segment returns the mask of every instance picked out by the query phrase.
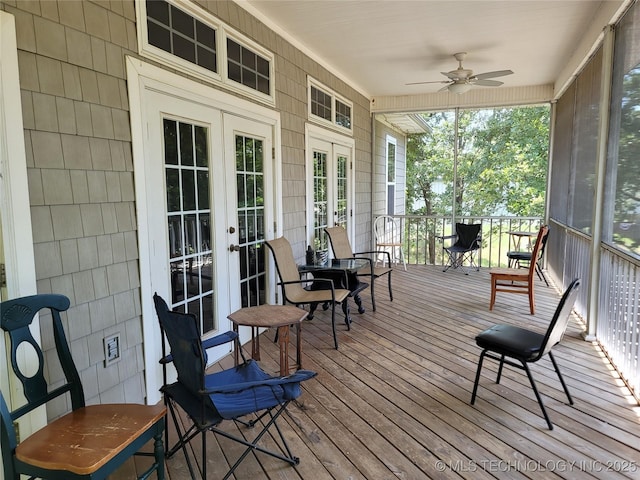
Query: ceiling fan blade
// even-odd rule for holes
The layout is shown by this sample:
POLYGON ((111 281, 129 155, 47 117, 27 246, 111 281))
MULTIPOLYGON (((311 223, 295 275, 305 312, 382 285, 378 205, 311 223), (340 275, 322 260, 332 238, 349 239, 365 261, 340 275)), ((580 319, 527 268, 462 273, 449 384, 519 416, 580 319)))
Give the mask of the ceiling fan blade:
POLYGON ((431 81, 417 82, 407 83, 404 85, 415 85, 422 84, 441 83, 451 83, 447 80, 442 80, 438 81, 431 81))
POLYGON ((438 90, 438 92, 440 92, 447 91, 450 85, 447 85, 438 90))
POLYGON ((472 78, 475 80, 482 80, 486 79, 499 77, 513 74, 514 72, 510 70, 499 70, 501 71, 497 71, 487 72, 475 75, 472 78))
POLYGON ((492 80, 477 80, 479 81, 475 81, 471 82, 475 85, 482 86, 498 86, 503 85, 504 82, 492 80))

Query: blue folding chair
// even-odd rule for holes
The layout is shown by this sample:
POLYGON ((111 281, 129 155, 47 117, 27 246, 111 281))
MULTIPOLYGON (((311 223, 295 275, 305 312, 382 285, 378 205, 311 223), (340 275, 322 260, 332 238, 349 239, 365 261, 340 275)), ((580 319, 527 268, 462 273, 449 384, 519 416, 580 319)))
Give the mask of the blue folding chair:
POLYGON ((206 432, 210 431, 244 445, 246 449, 223 478, 228 479, 249 453, 262 452, 296 466, 300 459, 293 455, 277 423, 278 418, 284 413, 289 403, 302 395, 301 382, 314 377, 316 372, 301 370, 285 377, 277 377, 266 374, 254 360, 248 360, 238 366, 214 373, 206 373, 206 354, 201 341, 197 320, 194 315, 170 311, 164 300, 155 293, 154 301, 162 332, 169 344, 171 360, 177 372, 177 381, 163 386, 161 390, 165 396, 179 438, 177 446, 183 450, 191 476, 194 478, 194 471, 186 446, 194 438, 200 434, 202 453, 201 470, 202 478, 206 480, 206 432), (217 426, 224 420, 233 420, 241 428, 258 426, 262 427, 251 441, 222 430, 217 426), (282 453, 262 447, 258 443, 271 427, 275 428, 279 436, 282 453), (185 412, 192 423, 191 427, 183 428, 179 420, 177 406, 185 412), (254 418, 249 418, 254 413, 254 418))

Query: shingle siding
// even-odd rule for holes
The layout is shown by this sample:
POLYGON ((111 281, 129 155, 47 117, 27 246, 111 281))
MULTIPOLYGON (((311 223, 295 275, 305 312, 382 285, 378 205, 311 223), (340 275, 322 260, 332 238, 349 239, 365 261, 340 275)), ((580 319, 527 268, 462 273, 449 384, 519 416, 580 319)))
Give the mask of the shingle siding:
MULTIPOLYGON (((133 1, 33 1, 0 2, 0 8, 16 16, 19 69, 33 228, 38 292, 60 292, 70 297, 72 305, 64 319, 74 324, 70 337, 75 358, 80 368, 88 404, 113 401, 143 402, 145 396, 136 217, 129 107, 126 82, 125 55, 137 56, 135 5, 133 1), (117 331, 122 335, 124 362, 104 368, 103 337, 117 331)), ((275 107, 281 114, 283 205, 284 232, 301 256, 306 245, 306 217, 305 127, 307 120, 307 75, 311 75, 353 103, 353 134, 355 142, 356 215, 357 249, 370 245, 371 219, 371 121, 368 100, 231 1, 196 3, 275 54, 275 107)), ((71 407, 60 401, 47 410, 53 419, 71 407)), ((59 380, 58 370, 51 366, 52 381, 59 380)))

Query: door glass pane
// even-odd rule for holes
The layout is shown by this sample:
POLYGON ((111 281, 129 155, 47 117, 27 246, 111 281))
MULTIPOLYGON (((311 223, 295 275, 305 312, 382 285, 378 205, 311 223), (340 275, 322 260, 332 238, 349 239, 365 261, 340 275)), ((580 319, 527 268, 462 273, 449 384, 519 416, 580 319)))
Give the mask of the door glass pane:
POLYGON ((263 140, 240 135, 236 135, 235 140, 237 203, 237 211, 239 234, 239 245, 240 287, 242 307, 254 306, 266 303, 264 278, 265 274, 264 253, 264 203, 263 186, 264 144, 263 140))
POLYGON ((207 128, 173 120, 164 119, 165 176, 166 180, 167 220, 170 262, 171 288, 171 308, 180 311, 194 313, 199 320, 202 334, 216 329, 216 324, 214 304, 213 265, 211 230, 211 217, 209 185, 209 152, 208 143, 209 133, 207 128))
POLYGON ((328 184, 327 169, 327 154, 323 152, 313 151, 313 185, 314 189, 313 208, 314 223, 313 224, 313 247, 315 251, 321 251, 328 250, 328 240, 324 232, 324 228, 328 226, 327 205, 328 207, 328 193, 327 188, 328 184))
POLYGON ((341 226, 346 229, 347 227, 348 214, 347 210, 348 188, 347 178, 348 160, 346 156, 342 155, 337 156, 336 166, 337 178, 336 213, 334 221, 336 226, 341 226))

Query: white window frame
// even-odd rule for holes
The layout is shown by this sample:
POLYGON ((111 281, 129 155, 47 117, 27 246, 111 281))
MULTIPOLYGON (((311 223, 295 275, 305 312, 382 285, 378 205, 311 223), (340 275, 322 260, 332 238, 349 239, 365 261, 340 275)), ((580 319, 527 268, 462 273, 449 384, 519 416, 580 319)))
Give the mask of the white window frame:
POLYGON ((308 117, 309 121, 336 129, 353 136, 353 103, 344 97, 338 94, 334 91, 311 77, 307 77, 307 89, 308 117), (311 86, 330 96, 331 98, 331 119, 327 120, 312 113, 311 86), (347 128, 341 125, 336 122, 336 100, 348 106, 351 110, 350 119, 351 128, 347 128))
POLYGON ((210 84, 217 85, 264 103, 275 106, 275 55, 255 42, 218 19, 209 12, 187 0, 164 0, 212 28, 216 30, 216 49, 217 73, 190 62, 150 44, 148 40, 146 0, 137 0, 136 3, 138 51, 142 56, 191 75, 210 84), (228 78, 227 49, 227 37, 268 60, 269 64, 269 94, 267 95, 228 78))
POLYGON ((396 169, 397 163, 397 139, 390 135, 386 135, 385 140, 385 177, 386 189, 385 202, 386 206, 385 210, 388 215, 395 215, 395 204, 397 181, 397 173, 396 169), (389 145, 394 145, 394 166, 393 164, 394 172, 393 181, 389 181, 389 145), (392 185, 394 192, 392 205, 389 205, 389 189, 392 185))

